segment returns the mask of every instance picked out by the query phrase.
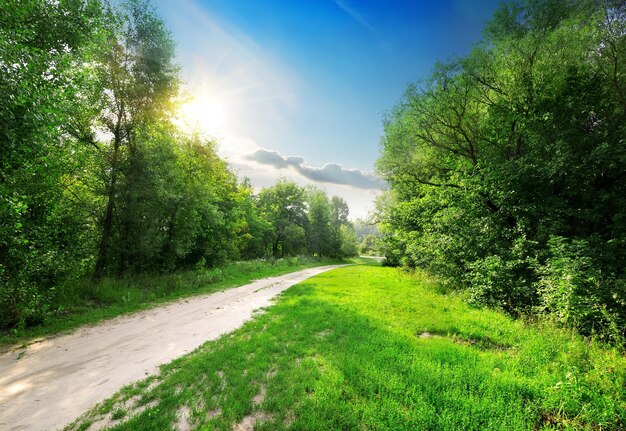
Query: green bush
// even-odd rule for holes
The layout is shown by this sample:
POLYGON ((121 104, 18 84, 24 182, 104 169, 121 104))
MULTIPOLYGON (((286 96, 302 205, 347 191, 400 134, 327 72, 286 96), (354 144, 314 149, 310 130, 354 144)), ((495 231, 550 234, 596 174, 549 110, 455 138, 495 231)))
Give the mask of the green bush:
POLYGON ((583 333, 596 335, 601 338, 616 342, 623 340, 626 335, 626 293, 624 288, 626 284, 624 279, 618 279, 602 270, 594 258, 597 254, 586 240, 571 240, 561 237, 552 237, 548 243, 549 257, 539 269, 541 277, 538 284, 540 296, 539 310, 560 324, 574 327, 583 333))

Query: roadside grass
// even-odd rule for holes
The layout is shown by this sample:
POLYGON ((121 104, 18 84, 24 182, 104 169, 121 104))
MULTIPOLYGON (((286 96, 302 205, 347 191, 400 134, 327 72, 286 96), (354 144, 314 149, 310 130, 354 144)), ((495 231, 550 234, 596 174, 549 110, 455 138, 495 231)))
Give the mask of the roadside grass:
POLYGON ((259 260, 236 262, 222 267, 165 274, 145 274, 120 278, 105 278, 97 282, 89 279, 79 280, 69 285, 59 287, 51 307, 52 311, 43 322, 36 325, 0 332, 0 351, 20 344, 24 345, 39 337, 52 335, 72 330, 86 324, 92 324, 121 315, 146 309, 174 300, 191 296, 210 293, 242 285, 257 279, 273 276, 317 266, 339 263, 338 260, 303 257, 294 257, 275 260, 259 260))
POLYGON ((220 430, 610 430, 626 428, 626 359, 621 351, 550 326, 527 324, 515 321, 496 311, 473 308, 452 294, 440 294, 436 282, 421 274, 411 274, 370 264, 334 269, 290 288, 280 296, 277 304, 261 312, 236 332, 207 343, 194 352, 161 367, 160 374, 128 386, 78 419, 68 430, 220 430))

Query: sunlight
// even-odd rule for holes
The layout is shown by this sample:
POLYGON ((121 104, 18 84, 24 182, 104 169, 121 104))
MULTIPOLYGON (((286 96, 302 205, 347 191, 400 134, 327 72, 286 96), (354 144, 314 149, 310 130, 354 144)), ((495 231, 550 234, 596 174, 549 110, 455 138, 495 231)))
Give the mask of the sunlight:
POLYGON ((183 104, 179 109, 176 121, 182 126, 191 127, 212 135, 225 132, 230 120, 231 116, 228 110, 228 102, 218 95, 201 92, 190 91, 190 100, 183 104))

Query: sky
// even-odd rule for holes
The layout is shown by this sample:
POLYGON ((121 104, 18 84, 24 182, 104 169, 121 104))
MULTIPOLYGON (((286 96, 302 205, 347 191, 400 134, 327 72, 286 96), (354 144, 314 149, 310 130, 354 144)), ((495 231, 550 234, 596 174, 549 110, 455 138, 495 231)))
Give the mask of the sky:
POLYGON ((227 159, 240 178, 248 177, 256 188, 271 186, 279 177, 290 178, 302 185, 313 185, 345 199, 350 206, 351 218, 365 217, 385 185, 374 173, 383 133, 383 117, 400 99, 407 85, 427 78, 436 62, 467 54, 481 38, 481 32, 497 8, 500 0, 203 0, 156 0, 157 8, 175 39, 187 96, 180 115, 183 124, 198 128, 217 141, 220 154, 227 159))

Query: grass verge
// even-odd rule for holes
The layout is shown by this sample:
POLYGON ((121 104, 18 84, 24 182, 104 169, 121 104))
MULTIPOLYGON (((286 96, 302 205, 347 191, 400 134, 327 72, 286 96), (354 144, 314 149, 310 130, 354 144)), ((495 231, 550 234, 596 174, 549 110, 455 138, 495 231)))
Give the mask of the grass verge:
POLYGON ((0 350, 5 350, 16 344, 26 344, 39 337, 52 335, 75 329, 82 325, 95 323, 124 314, 142 310, 174 300, 200 294, 206 294, 245 284, 253 280, 282 274, 316 266, 339 263, 335 260, 304 257, 294 257, 269 261, 259 260, 238 262, 217 268, 180 272, 169 274, 145 274, 121 278, 106 278, 97 282, 87 279, 59 288, 52 309, 45 321, 38 325, 13 330, 9 332, 0 333, 0 350))
POLYGON ((626 359, 620 351, 549 326, 526 325, 494 311, 473 308, 454 296, 438 294, 435 283, 422 275, 409 275, 395 269, 371 265, 344 267, 316 276, 285 291, 276 305, 231 334, 208 343, 188 355, 161 367, 161 374, 128 386, 69 426, 68 430, 212 430, 573 430, 620 430, 626 425, 626 359))

